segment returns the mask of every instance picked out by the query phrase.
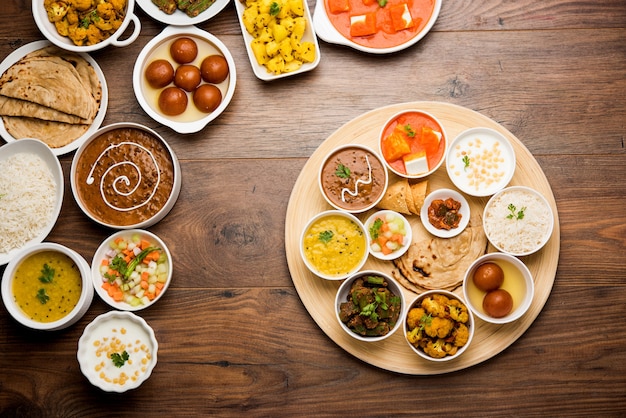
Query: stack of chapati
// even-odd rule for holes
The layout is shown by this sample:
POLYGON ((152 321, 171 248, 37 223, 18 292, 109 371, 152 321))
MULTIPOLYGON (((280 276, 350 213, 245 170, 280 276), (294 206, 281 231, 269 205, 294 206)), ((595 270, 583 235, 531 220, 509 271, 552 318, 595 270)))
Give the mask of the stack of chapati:
POLYGON ((0 114, 7 132, 16 139, 25 138, 34 138, 42 140, 52 148, 60 148, 76 140, 86 132, 96 117, 102 97, 102 87, 93 66, 78 54, 60 49, 55 46, 50 46, 29 53, 9 68, 0 78, 0 114))

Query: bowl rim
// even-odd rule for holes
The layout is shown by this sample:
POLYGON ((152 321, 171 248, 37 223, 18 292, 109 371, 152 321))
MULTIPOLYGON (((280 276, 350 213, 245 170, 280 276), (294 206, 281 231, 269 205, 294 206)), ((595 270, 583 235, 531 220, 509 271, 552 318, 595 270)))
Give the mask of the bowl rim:
POLYGON ((158 343, 154 330, 143 318, 129 311, 118 311, 114 310, 102 314, 93 319, 84 329, 78 342, 77 358, 81 372, 89 381, 93 385, 104 391, 122 393, 140 386, 150 377, 157 363, 158 343), (88 353, 86 346, 90 333, 100 325, 111 319, 127 320, 138 324, 147 334, 151 344, 152 344, 151 361, 145 371, 141 376, 141 378, 124 386, 116 386, 112 384, 108 384, 99 379, 94 378, 93 373, 90 372, 84 358, 88 353))
POLYGON ((1 290, 3 303, 11 316, 19 323, 31 329, 45 331, 54 331, 66 328, 72 325, 81 319, 91 304, 93 297, 93 288, 90 276, 90 270, 89 265, 85 259, 77 252, 66 246, 52 242, 43 242, 24 249, 8 264, 2 276, 1 290), (55 251, 64 254, 73 260, 78 267, 81 275, 81 294, 74 308, 65 316, 55 321, 45 323, 32 320, 24 315, 21 310, 16 304, 12 294, 12 285, 14 277, 14 273, 24 260, 30 256, 45 251, 55 251))
POLYGON ((329 209, 318 213, 308 220, 301 232, 299 243, 301 259, 309 271, 320 278, 330 281, 340 281, 359 271, 365 264, 369 255, 369 250, 364 251, 364 255, 358 264, 349 272, 347 274, 335 276, 327 275, 320 272, 311 265, 304 253, 303 242, 307 231, 314 222, 323 217, 334 215, 344 216, 354 222, 362 231, 365 240, 367 240, 367 235, 363 224, 355 215, 345 211, 333 209, 329 209))
POLYGON ((518 258, 510 254, 502 252, 491 252, 483 255, 475 260, 468 268, 465 273, 463 281, 463 293, 466 304, 475 316, 486 322, 494 324, 507 324, 515 321, 523 316, 529 309, 534 297, 534 279, 532 274, 526 265, 518 258), (468 293, 467 281, 470 280, 471 275, 478 266, 491 260, 502 260, 508 262, 518 269, 523 277, 526 285, 526 293, 524 299, 520 304, 515 311, 502 318, 494 318, 479 311, 472 303, 468 293))
POLYGON ((0 147, 0 160, 4 162, 4 159, 16 154, 24 152, 33 152, 40 157, 50 170, 56 183, 56 201, 51 216, 50 222, 42 229, 38 235, 25 243, 22 247, 13 249, 5 253, 0 253, 0 266, 7 264, 22 251, 33 246, 41 243, 47 237, 54 227, 59 218, 65 193, 64 177, 62 167, 59 160, 48 146, 40 140, 32 138, 24 138, 17 141, 8 142, 0 147))
POLYGON ((431 289, 418 295, 407 305, 403 322, 404 339, 411 349, 423 359, 435 362, 445 362, 454 360, 461 356, 470 346, 474 336, 476 326, 475 317, 466 300, 462 297, 450 291, 442 289, 431 289), (434 358, 429 356, 425 353, 415 347, 408 341, 407 336, 408 331, 406 322, 408 313, 417 301, 434 294, 442 294, 450 298, 455 298, 465 305, 467 308, 469 319, 469 335, 467 343, 462 347, 452 356, 448 356, 441 358, 434 358))
POLYGON ((368 240, 368 250, 372 256, 378 259, 387 261, 389 260, 393 260, 400 257, 407 252, 412 242, 413 232, 411 224, 405 216, 399 212, 387 209, 382 209, 373 213, 363 222, 368 240), (403 220, 406 232, 402 248, 387 255, 374 251, 371 247, 372 238, 370 234, 369 228, 375 219, 377 217, 386 214, 391 214, 403 220))
POLYGON ((387 169, 398 176, 409 179, 422 179, 426 178, 437 171, 442 165, 447 158, 449 147, 449 141, 447 133, 444 126, 438 118, 431 113, 420 109, 405 109, 395 113, 385 121, 378 134, 378 138, 377 140, 379 153, 387 169), (382 149, 382 143, 384 139, 384 134, 389 124, 402 115, 408 113, 418 113, 432 120, 441 128, 442 138, 444 142, 444 148, 442 156, 436 165, 431 169, 428 172, 417 175, 411 175, 400 172, 394 169, 386 159, 382 149))
POLYGON ((344 144, 333 148, 329 153, 327 153, 319 167, 317 176, 319 189, 325 201, 335 209, 354 214, 362 213, 372 209, 382 200, 388 187, 389 179, 388 167, 383 157, 368 146, 360 144, 344 144), (340 151, 351 148, 354 148, 362 150, 371 154, 379 161, 383 168, 384 176, 384 183, 382 192, 378 198, 366 207, 358 209, 349 209, 341 207, 330 200, 325 191, 322 179, 322 173, 325 166, 331 156, 340 151))
POLYGON ((554 229, 554 212, 545 196, 537 190, 527 186, 518 185, 506 187, 493 195, 486 203, 483 212, 483 229, 490 244, 500 252, 508 254, 517 257, 532 255, 540 250, 545 246, 552 236, 554 229), (539 245, 528 251, 518 253, 506 250, 495 244, 490 238, 485 227, 486 217, 488 209, 493 205, 493 201, 504 193, 517 190, 527 192, 538 197, 547 209, 548 210, 550 222, 545 235, 539 245))
POLYGON ((104 239, 99 245, 95 251, 92 260, 90 271, 90 281, 95 290, 98 295, 105 303, 114 308, 122 311, 133 312, 142 310, 153 306, 166 292, 172 280, 173 274, 173 262, 171 252, 165 242, 158 236, 154 233, 144 229, 127 229, 117 231, 104 239), (99 269, 102 260, 102 256, 106 251, 110 242, 116 238, 122 236, 127 237, 136 234, 146 237, 155 242, 160 246, 166 255, 168 260, 168 270, 167 279, 161 292, 158 296, 147 305, 132 306, 125 302, 116 302, 103 290, 102 285, 103 281, 99 269))
POLYGON ((341 284, 337 290, 334 303, 335 316, 339 325, 348 335, 357 340, 370 343, 382 341, 390 337, 400 329, 405 321, 407 303, 405 295, 402 287, 398 281, 394 279, 391 275, 379 270, 371 269, 366 269, 355 272, 346 278, 341 284), (339 318, 339 304, 345 302, 345 297, 348 293, 350 287, 354 280, 365 275, 376 275, 384 277, 389 283, 389 288, 393 288, 394 292, 401 300, 401 308, 399 317, 395 325, 386 335, 374 337, 367 337, 359 335, 350 330, 339 318))
POLYGON ((466 129, 459 133, 448 145, 448 152, 445 158, 445 165, 448 176, 453 185, 464 193, 476 197, 485 197, 490 196, 504 189, 510 182, 514 175, 517 161, 515 151, 511 142, 504 134, 492 128, 479 126, 466 129), (475 191, 467 189, 464 185, 460 183, 456 177, 450 174, 450 168, 452 151, 458 142, 465 139, 468 135, 475 135, 480 133, 492 136, 504 146, 510 155, 511 160, 507 167, 507 173, 502 182, 497 183, 495 187, 487 188, 482 191, 475 191))
POLYGON ((111 229, 129 229, 146 228, 155 224, 165 217, 171 210, 174 206, 178 198, 180 192, 182 181, 182 173, 179 161, 173 149, 165 139, 155 131, 147 126, 132 122, 118 122, 101 127, 92 134, 78 149, 72 159, 72 163, 70 169, 70 184, 73 196, 75 201, 83 213, 93 221, 101 225, 111 229), (76 180, 76 172, 80 157, 86 148, 90 143, 101 135, 109 131, 123 128, 132 128, 144 131, 156 137, 164 146, 167 150, 172 160, 173 168, 173 188, 167 200, 163 206, 153 217, 135 224, 127 225, 117 225, 107 223, 97 218, 87 209, 79 195, 76 180))
POLYGON ((181 134, 189 134, 198 132, 203 129, 222 114, 229 105, 235 93, 237 78, 236 65, 232 54, 226 45, 214 35, 195 26, 167 26, 143 47, 135 61, 132 77, 133 88, 136 99, 146 114, 157 122, 181 134), (186 122, 173 121, 162 115, 153 109, 144 96, 142 87, 143 71, 149 57, 157 47, 175 37, 181 37, 185 35, 202 39, 208 43, 213 45, 226 60, 229 67, 229 78, 225 93, 219 106, 212 112, 197 120, 186 122))
POLYGON ((139 36, 141 31, 141 24, 140 20, 134 13, 135 0, 127 0, 126 14, 119 28, 108 38, 94 45, 80 46, 74 44, 69 38, 59 35, 54 26, 47 18, 47 14, 41 0, 32 0, 31 4, 33 17, 40 32, 51 42, 60 48, 70 51, 77 52, 90 52, 99 50, 111 45, 118 47, 124 47, 129 45, 135 41, 139 36), (132 21, 134 27, 132 33, 126 38, 120 41, 120 39, 132 21))
POLYGON ((420 211, 420 219, 425 229, 431 234, 441 238, 451 238, 457 236, 462 233, 469 224, 471 213, 471 208, 466 198, 460 193, 455 190, 447 188, 440 188, 430 192, 426 197, 420 211), (462 217, 458 227, 450 230, 441 230, 434 227, 430 222, 428 218, 428 209, 433 200, 444 197, 445 196, 450 197, 457 201, 461 202, 461 211, 462 217))

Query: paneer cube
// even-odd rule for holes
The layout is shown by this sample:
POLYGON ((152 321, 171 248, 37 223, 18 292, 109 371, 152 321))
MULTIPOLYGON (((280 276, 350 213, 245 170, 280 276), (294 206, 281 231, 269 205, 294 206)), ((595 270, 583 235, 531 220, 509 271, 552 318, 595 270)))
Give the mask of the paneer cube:
POLYGON ((425 151, 420 151, 420 152, 409 154, 404 156, 403 159, 405 167, 407 174, 412 175, 417 175, 425 173, 429 171, 429 168, 425 151))
POLYGON ((403 30, 412 27, 414 24, 407 3, 401 3, 403 4, 394 5, 389 7, 390 16, 394 29, 397 31, 403 30))
POLYGON ((350 35, 354 37, 374 35, 376 32, 376 14, 373 12, 362 15, 356 15, 350 17, 350 35))

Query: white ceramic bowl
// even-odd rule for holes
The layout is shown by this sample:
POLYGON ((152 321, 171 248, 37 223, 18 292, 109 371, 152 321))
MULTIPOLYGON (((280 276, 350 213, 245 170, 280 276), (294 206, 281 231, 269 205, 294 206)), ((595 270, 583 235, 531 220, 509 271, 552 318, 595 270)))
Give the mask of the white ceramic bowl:
POLYGON ((369 342, 376 342, 381 341, 389 337, 402 327, 404 316, 404 311, 406 304, 404 294, 400 285, 389 275, 379 271, 369 270, 365 270, 356 273, 342 282, 336 294, 335 301, 335 310, 337 320, 343 330, 350 336, 360 341, 369 342), (342 303, 349 301, 350 290, 355 280, 370 276, 376 276, 384 279, 390 292, 400 299, 400 309, 397 321, 388 325, 392 327, 385 335, 373 336, 365 336, 358 333, 349 328, 342 320, 340 314, 340 307, 342 303))
MULTIPOLYGON (((94 70, 100 82, 102 94, 99 108, 94 120, 85 133, 75 140, 64 146, 57 148, 52 148, 52 152, 57 156, 64 155, 76 150, 89 136, 99 128, 105 117, 108 106, 108 88, 104 74, 96 61, 88 53, 78 53, 78 55, 89 63, 94 70)), ((52 45, 51 41, 45 40, 40 40, 29 43, 15 50, 4 59, 0 65, 0 74, 4 74, 8 69, 30 53, 52 45)), ((8 142, 12 142, 20 139, 12 136, 7 130, 3 121, 0 117, 0 135, 8 142)))
MULTIPOLYGON (((103 301, 112 307, 120 310, 131 311, 137 311, 150 307, 160 299, 169 287, 172 278, 173 270, 172 256, 167 246, 162 239, 149 231, 137 229, 131 230, 124 230, 116 232, 103 241, 95 252, 92 262, 91 269, 91 278, 95 289, 97 293, 103 301), (137 288, 131 292, 142 291, 134 297, 130 297, 131 291, 125 292, 125 296, 129 296, 129 300, 116 301, 102 285, 110 280, 103 274, 106 274, 106 267, 103 267, 103 259, 109 262, 119 254, 121 250, 114 244, 117 239, 122 239, 128 243, 133 242, 135 246, 141 239, 149 242, 151 247, 156 247, 160 248, 165 257, 166 261, 162 263, 167 272, 161 273, 161 277, 166 280, 161 282, 162 289, 156 290, 156 274, 152 284, 155 287, 151 289, 156 296, 152 299, 143 298, 144 294, 151 288, 141 289, 139 278, 136 282, 132 282, 134 275, 129 279, 122 280, 122 283, 126 283, 130 289, 137 288)), ((152 268, 156 269, 157 265, 152 268)))
POLYGON ((111 311, 97 317, 89 324, 85 328, 78 342, 77 357, 81 371, 91 384, 104 391, 121 393, 138 387, 149 378, 157 362, 158 343, 153 330, 144 319, 130 312, 116 311, 111 311), (128 355, 128 361, 122 358, 125 351, 128 355), (115 355, 115 359, 120 367, 116 366, 111 355, 115 355))
MULTIPOLYGON (((77 151, 72 161, 70 179, 74 199, 83 212, 95 222, 110 228, 125 229, 146 228, 158 222, 166 216, 174 206, 179 196, 182 180, 182 175, 179 162, 173 150, 163 138, 150 128, 135 123, 123 122, 103 127, 94 133, 77 151), (172 172, 167 177, 167 188, 171 189, 166 201, 151 202, 154 192, 146 197, 140 196, 141 201, 131 203, 135 205, 131 210, 128 203, 123 206, 113 200, 127 199, 131 191, 119 189, 127 182, 126 188, 138 186, 127 177, 138 171, 141 176, 146 177, 152 172, 147 169, 141 171, 136 163, 142 160, 128 157, 130 152, 143 152, 147 156, 141 161, 152 161, 158 169, 158 175, 150 174, 148 187, 159 187, 164 178, 164 167, 159 167, 155 150, 131 143, 135 139, 116 138, 114 142, 106 141, 100 147, 105 147, 101 154, 92 156, 93 161, 85 162, 85 154, 92 142, 98 141, 102 135, 111 134, 124 129, 138 131, 154 139, 158 147, 172 164, 172 172), (123 219, 128 214, 136 214, 143 215, 154 202, 155 207, 150 210, 154 212, 149 218, 123 219), (83 199, 81 190, 97 187, 99 188, 90 191, 94 197, 87 199, 83 199), (107 211, 107 218, 93 210, 93 204, 97 204, 107 211), (106 170, 98 180, 93 177, 96 168, 106 170), (117 148, 123 149, 128 146, 128 151, 116 151, 117 148)), ((155 167, 149 167, 151 171, 155 167)))
POLYGON ((420 218, 423 225, 429 233, 441 238, 450 238, 458 235, 467 227, 470 217, 470 209, 469 204, 463 195, 454 190, 453 189, 442 189, 438 189, 431 192, 426 196, 424 203, 421 209, 420 218), (458 227, 447 230, 437 228, 429 222, 428 209, 434 200, 444 200, 451 198, 456 201, 462 203, 459 212, 462 215, 458 227))
POLYGON ((139 19, 134 13, 135 0, 127 0, 126 13, 123 21, 120 27, 108 38, 96 44, 84 46, 75 45, 70 38, 59 34, 54 24, 49 21, 43 0, 32 0, 32 14, 37 25, 42 34, 51 42, 61 48, 76 52, 89 52, 99 50, 110 45, 118 47, 124 47, 129 45, 137 39, 141 30, 141 24, 139 19), (133 29, 131 34, 123 38, 124 33, 132 21, 133 29))
MULTIPOLYGON (((60 213, 63 200, 64 190, 64 180, 62 168, 59 161, 48 146, 39 140, 33 139, 20 139, 20 140, 8 143, 0 147, 0 162, 6 161, 14 155, 24 153, 36 155, 50 171, 56 186, 54 192, 53 203, 50 208, 51 209, 48 222, 30 238, 17 247, 4 252, 0 252, 0 266, 6 264, 15 257, 20 252, 25 249, 42 242, 48 235, 56 223, 60 213)), ((40 192, 34 190, 11 190, 7 191, 7 195, 3 197, 6 203, 8 198, 19 202, 23 195, 30 192, 37 194, 40 192)), ((27 220, 27 213, 17 214, 11 212, 11 216, 17 216, 16 221, 22 222, 33 222, 27 220)), ((2 230, 1 233, 12 234, 11 230, 2 230)), ((24 172, 20 175, 27 176, 28 172, 24 172)), ((4 193, 2 188, 0 185, 0 194, 4 193)), ((6 211, 4 216, 8 216, 6 211)))
MULTIPOLYGON (((1 291, 4 304, 11 316, 17 321, 23 325, 34 330, 53 331, 64 329, 72 325, 82 318, 90 306, 93 299, 93 287, 91 282, 89 265, 81 255, 67 247, 56 243, 44 242, 25 249, 15 256, 7 266, 2 277, 1 291), (16 271, 29 257, 45 251, 50 251, 67 256, 78 268, 81 278, 81 293, 74 308, 65 316, 51 322, 42 322, 34 320, 22 310, 15 300, 12 288, 14 283, 16 271)), ((29 277, 36 285, 45 291, 46 287, 54 285, 57 275, 52 279, 52 283, 40 283, 37 276, 29 277)), ((49 300, 45 303, 53 303, 57 300, 54 294, 50 292, 49 300)), ((33 303, 41 303, 34 296, 33 303)))
POLYGON ((511 186, 497 193, 489 199, 485 207, 483 215, 483 226, 489 242, 498 250, 517 256, 524 256, 532 254, 540 250, 551 237, 554 227, 554 217, 551 207, 545 197, 534 189, 524 186, 511 186))
POLYGON ((412 38, 398 45, 391 47, 377 48, 365 46, 343 36, 330 21, 325 6, 326 1, 317 1, 314 13, 314 25, 318 36, 323 40, 329 43, 347 46, 357 50, 373 54, 389 54, 404 50, 412 46, 425 37, 428 32, 432 29, 438 17, 443 1, 441 0, 434 0, 433 5, 434 9, 424 28, 423 28, 412 38))
POLYGON ((243 18, 243 14, 245 10, 245 2, 235 0, 234 2, 240 25, 250 64, 256 77, 263 81, 272 81, 292 76, 313 70, 317 67, 321 59, 321 53, 310 12, 306 0, 302 0, 303 2, 304 16, 306 20, 306 25, 304 34, 302 38, 302 42, 312 42, 315 48, 315 59, 309 63, 305 62, 299 69, 291 72, 276 74, 268 71, 265 66, 259 64, 254 54, 251 44, 254 39, 252 35, 248 32, 244 24, 243 18))
POLYGON ((389 118, 383 125, 378 137, 378 149, 380 154, 388 169, 389 170, 399 176, 411 179, 420 179, 425 178, 439 169, 445 160, 449 141, 443 124, 432 114, 416 109, 399 111, 389 118), (442 148, 440 157, 436 163, 427 165, 425 171, 412 170, 407 170, 407 165, 398 159, 389 161, 385 151, 387 147, 385 143, 390 132, 394 132, 390 128, 398 126, 410 127, 414 135, 409 137, 414 141, 419 141, 421 134, 421 130, 425 127, 429 127, 440 135, 439 143, 442 148))
POLYGON ((227 6, 230 0, 217 0, 207 9, 194 17, 190 17, 184 12, 177 9, 173 14, 167 14, 160 10, 156 4, 151 0, 136 0, 136 3, 152 18, 168 25, 181 26, 196 25, 205 22, 218 14, 227 6))
POLYGON ((416 298, 407 306, 405 318, 403 327, 405 336, 407 343, 414 352, 422 358, 430 361, 439 362, 445 362, 455 360, 464 353, 471 344, 475 331, 475 322, 473 314, 467 303, 461 298, 452 292, 444 290, 430 290, 421 294, 416 298), (464 323, 468 330, 467 341, 463 346, 459 347, 454 355, 446 355, 445 357, 437 358, 427 354, 424 350, 413 345, 408 339, 409 327, 407 323, 412 308, 421 306, 422 302, 426 297, 431 298, 437 294, 442 295, 450 299, 455 299, 467 307, 467 322, 464 323))
POLYGON ((388 179, 389 177, 385 163, 381 157, 369 147, 358 144, 349 144, 336 147, 326 156, 320 167, 318 175, 318 182, 321 193, 327 202, 336 209, 346 211, 352 213, 361 213, 371 209, 382 200, 388 185, 388 179), (336 186, 336 181, 341 179, 335 176, 337 169, 336 161, 338 153, 347 153, 354 153, 349 156, 342 156, 341 161, 346 163, 346 168, 350 169, 351 177, 355 176, 352 187, 343 189, 349 200, 355 191, 355 184, 358 191, 362 187, 373 184, 377 186, 379 192, 377 196, 368 196, 369 200, 358 206, 345 204, 346 201, 341 201, 341 197, 337 195, 336 200, 331 199, 327 190, 329 184, 336 186), (355 156, 362 156, 366 157, 370 167, 379 167, 379 170, 361 174, 357 179, 354 173, 354 167, 348 162, 353 160, 355 156), (326 182, 324 178, 325 171, 331 174, 332 181, 326 182), (380 173, 377 177, 374 173, 380 173))
POLYGON ((224 112, 234 96, 237 77, 235 62, 226 45, 215 36, 194 26, 167 26, 156 36, 147 43, 140 53, 135 63, 133 73, 133 88, 137 100, 145 112, 153 119, 161 124, 169 127, 179 133, 185 134, 198 132, 224 112), (199 68, 203 59, 210 55, 221 55, 225 58, 229 68, 229 75, 224 81, 216 85, 222 96, 221 102, 215 110, 209 113, 203 113, 196 109, 193 102, 191 93, 187 93, 188 99, 188 104, 184 113, 176 116, 165 115, 158 107, 158 97, 161 90, 150 87, 145 78, 145 68, 154 60, 160 58, 170 61, 175 69, 178 65, 171 57, 169 53, 169 45, 180 37, 187 37, 195 41, 198 47, 198 57, 191 63, 199 68))
POLYGON ((475 316, 487 322, 497 324, 504 324, 512 322, 518 319, 527 312, 532 302, 534 294, 534 283, 532 275, 524 263, 516 257, 503 253, 496 252, 486 254, 480 257, 471 264, 465 275, 463 283, 463 289, 464 297, 467 302, 468 306, 475 316), (513 307, 510 313, 504 317, 496 318, 489 315, 484 310, 482 305, 486 292, 477 288, 473 281, 473 277, 474 273, 479 266, 488 262, 493 262, 499 265, 502 269, 504 273, 504 281, 501 288, 509 292, 513 299, 513 307))
POLYGON ((307 268, 314 274, 324 279, 331 280, 343 280, 361 269, 367 260, 368 256, 368 248, 366 231, 361 221, 355 216, 347 212, 336 210, 328 210, 313 216, 306 225, 302 232, 300 242, 300 251, 301 257, 307 268), (348 235, 352 238, 353 242, 358 241, 358 249, 355 256, 346 261, 345 242, 348 235), (317 245, 315 260, 310 260, 305 249, 306 245, 317 245), (332 225, 321 223, 336 218, 340 219, 342 226, 338 228, 332 225), (321 270, 316 264, 317 260, 323 262, 328 261, 329 265, 321 270), (315 227, 314 231, 310 232, 311 227, 315 227), (346 233, 348 226, 350 233, 346 233), (325 232, 331 231, 332 235, 325 232))
POLYGON ((514 176, 516 161, 515 153, 511 143, 504 135, 493 129, 481 127, 467 129, 462 132, 451 142, 446 158, 446 166, 449 177, 457 188, 468 195, 482 197, 492 195, 506 186, 514 176))
MULTIPOLYGON (((381 210, 374 213, 368 218, 364 224, 368 239, 368 246, 370 254, 376 258, 383 260, 393 260, 403 255, 408 249, 412 242, 412 227, 408 220, 400 213, 390 210, 381 210), (374 239, 372 233, 372 227, 377 219, 380 219, 386 222, 388 221, 397 219, 402 222, 404 234, 402 242, 399 247, 390 253, 386 254, 376 246, 372 246, 374 239)), ((389 231, 379 233, 393 235, 395 231, 389 231)))

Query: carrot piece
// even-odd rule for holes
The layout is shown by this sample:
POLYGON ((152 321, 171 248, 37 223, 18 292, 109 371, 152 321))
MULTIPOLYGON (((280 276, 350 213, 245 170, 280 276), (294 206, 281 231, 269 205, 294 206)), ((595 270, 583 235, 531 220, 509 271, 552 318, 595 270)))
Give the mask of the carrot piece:
POLYGON ((160 282, 156 282, 155 285, 155 287, 158 289, 156 290, 160 290, 164 287, 164 283, 160 282))
POLYGON ((114 300, 118 302, 123 300, 124 296, 123 297, 123 293, 118 287, 118 291, 113 294, 112 296, 114 300))
POLYGON ((146 271, 145 271, 141 273, 141 279, 142 281, 146 281, 147 282, 149 278, 149 273, 146 271))
POLYGON ((104 266, 108 266, 109 264, 109 259, 105 258, 103 260, 102 258, 101 265, 104 266))
POLYGON ((140 247, 142 250, 147 248, 150 247, 150 242, 146 240, 142 239, 140 243, 140 247))
POLYGON ((391 254, 392 252, 392 250, 385 245, 384 244, 381 248, 381 252, 385 255, 391 254))
POLYGON ((149 285, 147 281, 143 280, 141 280, 140 284, 141 288, 146 289, 148 289, 149 285))
POLYGON ((404 241, 404 237, 402 234, 396 233, 395 235, 394 233, 390 239, 390 240, 396 242, 401 245, 402 245, 403 241, 404 241))
POLYGON ((116 237, 114 241, 116 244, 120 244, 119 243, 124 241, 124 238, 122 237, 118 237, 117 238, 116 237))
POLYGON ((155 291, 155 296, 161 295, 160 294, 162 291, 162 285, 160 288, 158 285, 155 291))
POLYGON ((156 294, 155 293, 151 293, 147 292, 145 294, 148 298, 150 300, 154 300, 156 298, 156 294))

